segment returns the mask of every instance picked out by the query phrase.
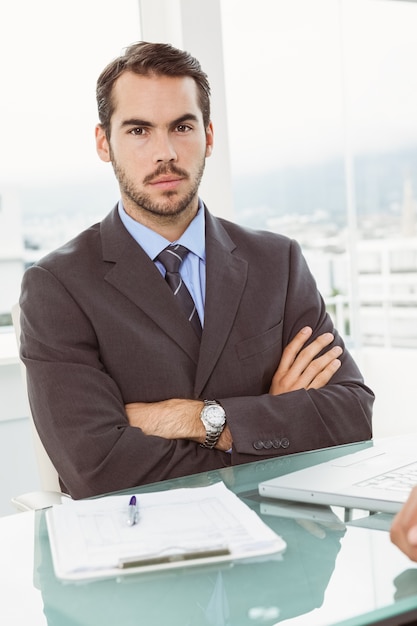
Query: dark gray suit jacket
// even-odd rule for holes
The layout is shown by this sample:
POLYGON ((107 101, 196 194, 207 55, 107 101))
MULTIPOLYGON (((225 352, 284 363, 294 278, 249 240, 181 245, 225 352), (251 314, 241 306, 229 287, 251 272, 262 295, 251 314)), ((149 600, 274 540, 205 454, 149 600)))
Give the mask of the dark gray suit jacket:
MULTIPOLYGON (((297 243, 274 233, 252 231, 213 216, 206 209, 206 287, 205 324, 201 345, 155 265, 125 229, 115 208, 108 216, 25 272, 21 296, 21 354, 27 369, 30 403, 39 433, 65 488, 75 499, 224 466, 370 438, 373 397, 350 354, 345 349, 341 366, 328 385, 319 390, 300 390, 275 397, 267 392, 285 346, 305 324, 314 327, 314 337, 326 331, 335 331, 297 243), (170 398, 217 399, 224 406, 234 442, 232 454, 204 449, 194 442, 144 435, 140 429, 129 426, 124 409, 125 403, 158 401, 170 398)), ((344 345, 337 332, 334 343, 344 345)))

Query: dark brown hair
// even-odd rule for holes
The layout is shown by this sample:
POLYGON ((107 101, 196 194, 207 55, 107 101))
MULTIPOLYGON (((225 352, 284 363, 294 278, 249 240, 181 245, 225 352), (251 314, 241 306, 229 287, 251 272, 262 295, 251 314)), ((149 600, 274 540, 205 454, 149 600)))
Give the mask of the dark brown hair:
POLYGON ((103 70, 98 79, 96 89, 97 104, 100 123, 105 132, 108 139, 110 139, 110 121, 115 108, 112 96, 114 83, 121 74, 127 71, 146 76, 155 75, 162 75, 176 77, 188 76, 195 80, 198 91, 199 105, 201 109, 205 128, 207 128, 210 121, 210 88, 207 76, 202 70, 199 61, 189 54, 168 44, 158 43, 138 42, 126 48, 123 55, 115 59, 103 70))

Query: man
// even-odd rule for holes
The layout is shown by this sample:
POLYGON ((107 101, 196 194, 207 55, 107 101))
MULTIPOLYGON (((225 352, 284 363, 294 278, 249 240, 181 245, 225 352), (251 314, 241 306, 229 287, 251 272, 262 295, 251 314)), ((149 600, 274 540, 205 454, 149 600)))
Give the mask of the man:
POLYGON ((400 511, 395 517, 392 524, 390 533, 391 539, 395 545, 403 551, 412 561, 417 561, 417 485, 411 492, 406 502, 400 511))
POLYGON ((97 82, 97 98, 100 122, 95 129, 98 157, 112 165, 120 187, 121 200, 106 218, 30 268, 24 276, 21 296, 22 356, 27 368, 30 402, 39 434, 60 476, 63 489, 78 498, 178 476, 305 450, 371 438, 372 394, 332 324, 297 243, 274 233, 250 231, 211 215, 197 195, 206 159, 213 150, 213 127, 210 117, 209 84, 196 59, 168 45, 141 42, 130 47, 103 71, 97 82), (184 257, 179 275, 169 262, 184 257))

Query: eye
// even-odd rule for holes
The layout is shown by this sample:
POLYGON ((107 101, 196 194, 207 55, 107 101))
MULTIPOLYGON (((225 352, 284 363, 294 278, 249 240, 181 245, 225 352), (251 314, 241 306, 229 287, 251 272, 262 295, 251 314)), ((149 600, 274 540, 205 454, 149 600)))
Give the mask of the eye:
POLYGON ((176 127, 177 132, 181 133, 185 133, 193 129, 190 126, 186 124, 181 124, 176 127))
POLYGON ((129 131, 129 134, 131 134, 135 136, 140 136, 144 135, 146 131, 145 128, 141 127, 137 127, 135 128, 134 128, 129 131))

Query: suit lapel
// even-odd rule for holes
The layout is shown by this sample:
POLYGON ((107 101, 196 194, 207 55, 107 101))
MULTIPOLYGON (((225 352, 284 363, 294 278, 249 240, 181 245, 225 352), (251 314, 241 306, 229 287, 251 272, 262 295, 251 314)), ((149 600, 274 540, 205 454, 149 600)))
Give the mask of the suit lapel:
POLYGON ((195 385, 195 397, 200 397, 207 382, 222 352, 231 332, 247 279, 247 261, 232 253, 236 246, 222 226, 220 221, 212 216, 206 210, 206 290, 204 324, 204 328, 195 385))
POLYGON ((175 302, 174 296, 154 264, 143 250, 134 240, 124 228, 115 208, 101 223, 101 232, 104 261, 110 262, 108 271, 104 278, 143 311, 197 363, 200 347, 200 343, 191 326, 175 302), (168 304, 172 301, 172 307, 168 304))
POLYGON ((209 378, 222 352, 231 332, 247 279, 247 261, 232 253, 236 247, 219 220, 206 211, 206 291, 204 325, 201 345, 191 326, 181 311, 176 308, 173 295, 152 261, 125 229, 115 208, 101 223, 101 232, 103 259, 109 266, 104 278, 138 307, 185 351, 197 365, 195 388, 195 396, 200 397, 209 378), (172 298, 172 306, 168 306, 172 298))

